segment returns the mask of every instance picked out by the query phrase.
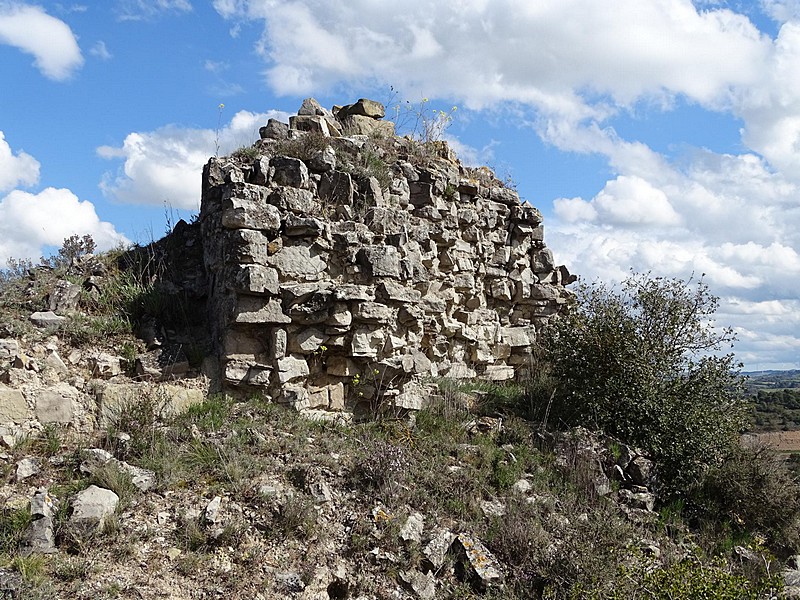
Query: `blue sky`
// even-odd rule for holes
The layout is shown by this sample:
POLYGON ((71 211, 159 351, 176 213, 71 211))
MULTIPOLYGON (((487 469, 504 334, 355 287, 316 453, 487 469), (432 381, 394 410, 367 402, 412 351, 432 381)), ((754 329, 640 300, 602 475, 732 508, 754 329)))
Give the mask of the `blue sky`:
POLYGON ((287 118, 310 95, 327 107, 369 97, 389 105, 428 98, 426 110, 458 108, 446 135, 466 163, 490 165, 501 176, 513 178, 522 197, 541 209, 546 218, 546 240, 559 261, 587 280, 616 281, 631 269, 678 277, 702 274, 721 300, 717 323, 734 327, 740 336, 735 351, 748 369, 800 368, 800 0, 458 0, 386 2, 379 0, 142 0, 62 1, 0 0, 0 257, 39 257, 73 233, 91 233, 103 248, 161 237, 168 222, 197 213, 202 164, 220 147, 221 154, 252 143, 268 117, 287 118))

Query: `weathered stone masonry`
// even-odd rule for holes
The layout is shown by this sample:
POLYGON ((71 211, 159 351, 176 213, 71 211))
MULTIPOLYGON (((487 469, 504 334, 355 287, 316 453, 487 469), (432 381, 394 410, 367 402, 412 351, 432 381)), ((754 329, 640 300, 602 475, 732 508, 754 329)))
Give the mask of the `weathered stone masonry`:
POLYGON ((570 294, 563 286, 575 278, 556 264, 544 243, 541 213, 494 177, 490 170, 463 168, 444 143, 435 144, 435 157, 420 153, 421 147, 392 135, 391 123, 380 120, 384 110, 376 103, 362 102, 330 112, 308 99, 289 126, 272 121, 262 129, 258 156, 211 159, 204 170, 201 217, 206 265, 210 281, 209 315, 226 387, 257 388, 298 409, 353 410, 362 402, 380 401, 407 408, 419 408, 426 397, 420 382, 433 376, 509 380, 530 363, 530 346, 537 328, 566 302, 570 294), (300 158, 279 155, 287 140, 298 140, 304 136, 316 136, 311 155, 300 158), (383 189, 374 173, 362 167, 365 156, 384 173, 388 188, 383 189), (376 142, 375 130, 387 137, 376 142), (343 138, 341 131, 359 132, 343 138))

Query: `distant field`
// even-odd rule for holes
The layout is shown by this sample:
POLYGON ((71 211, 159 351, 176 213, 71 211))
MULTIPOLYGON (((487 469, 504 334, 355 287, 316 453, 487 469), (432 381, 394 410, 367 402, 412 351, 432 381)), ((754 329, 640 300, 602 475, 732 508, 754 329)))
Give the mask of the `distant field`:
POLYGON ((745 437, 745 443, 751 440, 756 440, 761 443, 765 444, 777 451, 786 452, 800 452, 800 431, 773 431, 754 434, 747 434, 745 437))

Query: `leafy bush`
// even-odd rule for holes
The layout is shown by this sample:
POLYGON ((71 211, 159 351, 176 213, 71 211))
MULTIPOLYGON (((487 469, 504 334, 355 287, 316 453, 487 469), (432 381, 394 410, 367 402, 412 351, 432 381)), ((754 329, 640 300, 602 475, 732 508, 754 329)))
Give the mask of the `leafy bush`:
POLYGON ((728 526, 741 531, 757 531, 767 536, 773 547, 793 552, 800 541, 800 521, 798 511, 800 504, 800 484, 790 473, 785 463, 767 448, 736 448, 723 463, 709 470, 701 486, 695 491, 691 500, 695 509, 701 511, 713 523, 728 526))
POLYGON ((578 424, 602 430, 631 444, 643 447, 658 461, 660 480, 667 495, 678 493, 698 481, 707 465, 717 465, 738 443, 738 435, 747 422, 747 409, 742 397, 742 381, 732 354, 713 354, 734 339, 732 331, 714 329, 712 318, 718 303, 702 280, 695 282, 633 274, 617 289, 598 284, 581 288, 579 301, 569 315, 554 322, 543 345, 552 375, 559 384, 553 395, 550 417, 568 424, 578 424))

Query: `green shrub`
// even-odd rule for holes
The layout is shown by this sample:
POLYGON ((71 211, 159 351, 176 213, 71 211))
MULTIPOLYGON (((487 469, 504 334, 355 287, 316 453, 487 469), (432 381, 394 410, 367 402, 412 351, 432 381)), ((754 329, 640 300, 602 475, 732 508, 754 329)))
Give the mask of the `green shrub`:
POLYGON ((783 461, 767 448, 736 448, 723 463, 710 469, 702 483, 693 493, 691 499, 691 508, 703 515, 706 520, 719 526, 725 524, 736 531, 756 531, 766 536, 772 547, 790 552, 794 551, 800 542, 800 484, 792 475, 783 461))
MULTIPOLYGON (((782 589, 782 580, 779 574, 765 574, 760 578, 749 578, 732 570, 723 560, 718 559, 709 564, 704 563, 692 556, 665 568, 645 569, 623 569, 623 574, 639 582, 639 588, 647 593, 647 597, 656 600, 764 600, 776 597, 778 591, 782 589)), ((626 595, 614 595, 613 598, 626 598, 632 596, 626 595)))
POLYGON ((275 155, 296 158, 306 161, 311 159, 330 145, 330 139, 325 136, 320 132, 308 132, 293 139, 281 140, 274 144, 272 150, 275 155))
POLYGON ((747 421, 746 405, 742 399, 742 383, 732 354, 718 355, 713 353, 733 340, 732 330, 716 330, 711 323, 718 302, 704 283, 652 277, 646 274, 629 276, 618 290, 599 284, 581 288, 578 301, 569 315, 555 321, 543 344, 554 377, 559 383, 553 396, 550 418, 568 424, 578 424, 602 430, 631 444, 643 447, 658 461, 660 481, 667 495, 678 493, 699 480, 707 465, 716 465, 738 445, 738 436, 747 421))

